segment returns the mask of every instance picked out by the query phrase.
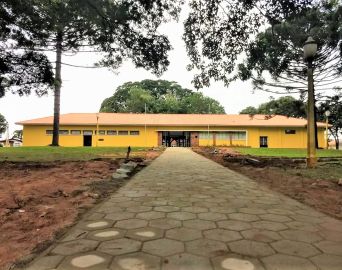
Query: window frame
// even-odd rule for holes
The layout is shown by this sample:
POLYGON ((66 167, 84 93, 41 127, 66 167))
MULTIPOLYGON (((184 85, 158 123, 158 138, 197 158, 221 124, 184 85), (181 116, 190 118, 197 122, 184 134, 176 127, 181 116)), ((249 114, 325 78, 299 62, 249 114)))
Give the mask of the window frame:
POLYGON ((94 135, 94 131, 92 130, 83 130, 82 133, 84 136, 93 136, 94 135))
POLYGON ((82 131, 80 130, 70 130, 70 135, 78 136, 82 135, 82 131), (72 133, 75 132, 80 132, 76 134, 74 134, 72 133))
POLYGON ((128 136, 129 135, 129 131, 127 130, 118 130, 117 135, 120 136, 128 136), (123 133, 125 134, 122 134, 123 133))
POLYGON ((199 134, 199 139, 202 140, 213 140, 213 132, 211 132, 210 130, 209 135, 207 131, 200 131, 199 134))
POLYGON ((294 129, 285 129, 284 133, 285 131, 285 135, 295 135, 296 134, 296 130, 294 129))
POLYGON ((129 131, 129 135, 134 136, 140 136, 140 131, 138 130, 131 130, 133 131, 129 131))
POLYGON ((106 133, 106 135, 111 136, 117 136, 118 135, 117 130, 107 130, 106 133), (111 134, 112 133, 114 134, 111 134))
MULTIPOLYGON (((105 134, 106 136, 106 130, 99 130, 98 135, 104 136, 105 134)), ((95 135, 97 135, 97 130, 95 130, 95 135)))

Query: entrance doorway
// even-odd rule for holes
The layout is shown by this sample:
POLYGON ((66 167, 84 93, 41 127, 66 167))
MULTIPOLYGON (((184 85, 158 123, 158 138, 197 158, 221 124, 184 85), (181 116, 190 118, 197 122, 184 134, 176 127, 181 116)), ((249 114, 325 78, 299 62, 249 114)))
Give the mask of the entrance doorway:
POLYGON ((92 146, 92 135, 84 135, 83 138, 83 146, 89 147, 92 146))
POLYGON ((168 147, 190 147, 191 145, 191 143, 190 132, 172 131, 168 132, 162 132, 162 145, 168 147))
POLYGON ((268 137, 266 136, 260 136, 260 147, 263 148, 268 148, 268 137))

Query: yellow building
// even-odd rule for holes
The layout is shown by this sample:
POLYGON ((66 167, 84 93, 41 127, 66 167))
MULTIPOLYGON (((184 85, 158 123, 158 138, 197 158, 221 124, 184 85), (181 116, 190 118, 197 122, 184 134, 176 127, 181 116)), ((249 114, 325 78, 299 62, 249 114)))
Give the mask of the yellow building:
MULTIPOLYGON (((113 146, 118 147, 137 146, 141 147, 166 146, 243 146, 257 148, 261 147, 278 148, 306 148, 307 141, 306 136, 306 120, 281 116, 251 115, 221 115, 209 114, 205 115, 193 114, 134 114, 112 113, 73 113, 61 115, 60 120, 60 146, 113 146)), ((52 130, 53 116, 16 123, 23 126, 23 146, 46 146, 52 143, 52 130)), ((325 123, 318 123, 318 133, 319 147, 325 147, 324 133, 325 123)))

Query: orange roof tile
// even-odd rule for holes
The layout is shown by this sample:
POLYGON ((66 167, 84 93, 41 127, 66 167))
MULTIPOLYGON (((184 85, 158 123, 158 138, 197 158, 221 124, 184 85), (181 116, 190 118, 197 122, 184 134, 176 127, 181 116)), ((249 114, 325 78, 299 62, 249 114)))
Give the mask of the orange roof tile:
MULTIPOLYGON (((277 115, 273 116, 261 115, 256 115, 252 116, 246 115, 221 115, 213 114, 147 114, 121 113, 99 113, 99 125, 104 126, 126 126, 131 125, 166 126, 250 126, 289 127, 306 127, 306 119, 300 119, 277 115)), ((96 125, 97 121, 97 113, 70 113, 60 115, 60 125, 96 125)), ((53 116, 41 118, 18 122, 19 125, 52 125, 53 121, 53 116)), ((318 126, 325 127, 325 123, 318 123, 318 126)))

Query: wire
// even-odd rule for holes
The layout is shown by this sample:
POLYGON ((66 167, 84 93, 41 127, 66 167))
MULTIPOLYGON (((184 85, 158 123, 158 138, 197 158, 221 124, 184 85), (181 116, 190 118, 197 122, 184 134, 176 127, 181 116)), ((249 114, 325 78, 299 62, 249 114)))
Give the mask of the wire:
POLYGON ((61 64, 64 65, 72 67, 81 68, 95 69, 98 68, 104 68, 106 67, 96 66, 83 66, 70 64, 62 62, 61 64))

